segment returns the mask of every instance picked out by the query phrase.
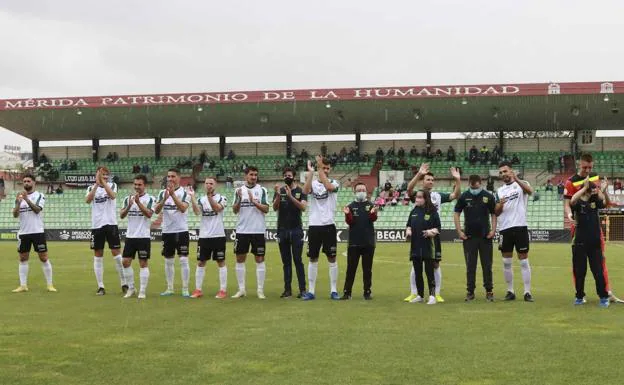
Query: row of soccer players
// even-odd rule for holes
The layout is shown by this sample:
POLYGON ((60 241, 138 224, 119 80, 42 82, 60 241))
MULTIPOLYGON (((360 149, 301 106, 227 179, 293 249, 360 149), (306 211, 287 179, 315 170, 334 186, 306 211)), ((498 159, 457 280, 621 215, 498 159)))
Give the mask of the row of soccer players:
MULTIPOLYGON (((96 172, 96 184, 88 188, 86 202, 92 205, 94 268, 100 296, 104 294, 102 254, 106 241, 112 250, 123 291, 128 298, 135 294, 132 260, 138 255, 141 268, 139 298, 144 298, 149 276, 150 238, 151 216, 163 212, 163 248, 167 288, 161 295, 173 295, 175 252, 179 254, 182 277, 182 292, 184 296, 200 297, 206 261, 211 259, 216 260, 219 267, 220 288, 216 298, 226 297, 227 271, 225 264, 225 233, 223 225, 223 211, 227 205, 227 198, 215 192, 216 181, 210 177, 205 181, 206 195, 197 200, 179 185, 179 172, 173 169, 168 172, 168 185, 156 199, 145 193, 147 178, 138 175, 134 182, 136 194, 125 198, 120 216, 128 218, 127 239, 122 253, 115 208, 117 185, 108 181, 109 171, 103 167, 96 172), (189 241, 187 215, 189 205, 197 215, 202 215, 196 277, 196 289, 191 296, 188 289, 190 270, 188 261, 189 241)), ((479 254, 484 272, 484 284, 487 299, 492 301, 492 240, 497 223, 501 236, 500 244, 507 287, 506 300, 515 300, 511 262, 513 248, 517 251, 521 266, 524 285, 524 300, 533 301, 530 290, 531 276, 528 260, 529 240, 526 224, 526 206, 532 190, 528 183, 517 178, 509 164, 501 164, 499 171, 504 183, 497 191, 498 201, 481 188, 479 176, 470 176, 470 189, 460 196, 460 174, 453 167, 450 172, 456 183, 452 194, 433 192, 434 176, 424 163, 407 188, 411 192, 422 179, 422 189, 414 194, 415 206, 408 219, 407 230, 411 240, 410 258, 413 262, 410 277, 411 294, 405 300, 411 302, 424 301, 423 266, 430 286, 429 303, 443 302, 440 292, 442 278, 440 263, 442 254, 439 239, 439 206, 459 198, 455 211, 455 223, 460 238, 464 240, 468 279, 466 300, 474 299, 476 265, 479 254), (464 228, 459 225, 459 216, 463 211, 465 218, 464 228)), ((284 266, 284 297, 291 297, 292 265, 294 261, 299 287, 299 297, 308 300, 314 299, 320 249, 328 256, 330 277, 330 295, 331 299, 350 298, 355 272, 361 256, 364 273, 364 298, 371 299, 371 273, 375 244, 373 226, 377 213, 367 197, 366 185, 355 185, 356 200, 342 210, 350 227, 347 274, 343 296, 337 294, 336 231, 334 219, 339 183, 329 177, 330 167, 318 157, 318 179, 313 179, 314 168, 308 163, 309 174, 302 189, 294 183, 295 171, 290 169, 284 170, 284 185, 276 185, 272 205, 278 213, 279 246, 284 266), (303 243, 301 212, 307 208, 307 193, 311 196, 308 254, 310 261, 308 268, 309 290, 306 290, 305 274, 301 258, 303 243)), ((257 184, 257 169, 250 167, 246 172, 246 185, 236 190, 234 211, 239 217, 235 246, 238 291, 233 298, 245 296, 245 258, 250 249, 256 260, 257 296, 264 299, 265 214, 270 210, 267 190, 257 184)), ((20 287, 14 291, 26 291, 27 259, 31 244, 38 251, 48 279, 49 290, 54 291, 40 212, 46 199, 41 193, 31 198, 34 181, 27 175, 24 179, 25 192, 18 194, 14 216, 20 215, 20 287)))

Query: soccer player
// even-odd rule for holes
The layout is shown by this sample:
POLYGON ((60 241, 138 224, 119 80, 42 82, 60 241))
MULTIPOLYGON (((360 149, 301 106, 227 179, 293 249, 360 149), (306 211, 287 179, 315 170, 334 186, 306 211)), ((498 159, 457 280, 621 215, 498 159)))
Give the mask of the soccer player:
POLYGON ((283 264, 284 284, 284 291, 279 298, 288 298, 292 296, 292 265, 294 261, 298 281, 299 291, 297 298, 302 298, 306 291, 306 287, 305 272, 302 260, 302 256, 304 240, 304 235, 302 225, 302 212, 306 210, 307 204, 307 197, 295 181, 296 172, 293 168, 287 167, 283 170, 284 185, 275 184, 275 194, 273 200, 273 208, 277 213, 278 243, 283 264))
POLYGON ((493 240, 498 219, 494 213, 495 205, 495 197, 481 187, 481 176, 472 174, 469 178, 470 188, 459 197, 454 210, 454 224, 459 237, 463 242, 463 247, 467 271, 467 292, 465 301, 469 302, 475 299, 474 291, 476 286, 476 276, 477 262, 480 256, 483 275, 483 281, 486 292, 486 301, 494 302, 492 273, 493 253, 493 240), (460 214, 464 212, 464 224, 463 229, 460 223, 460 214))
POLYGON ((571 198, 570 205, 576 220, 576 230, 572 246, 573 256, 573 270, 576 292, 575 305, 581 305, 585 303, 585 296, 584 287, 588 261, 595 280, 597 293, 600 299, 599 306, 608 307, 610 302, 607 290, 601 244, 602 238, 599 210, 605 207, 605 194, 587 177, 582 186, 571 198))
POLYGON ((267 198, 267 190, 257 183, 258 177, 258 168, 249 165, 245 170, 246 184, 236 189, 235 202, 233 206, 234 213, 239 215, 236 230, 235 248, 236 260, 236 273, 238 284, 238 292, 231 298, 240 298, 246 296, 246 272, 245 265, 247 254, 250 250, 255 257, 256 265, 257 289, 257 295, 259 299, 266 299, 264 292, 264 286, 266 270, 265 261, 265 233, 266 229, 265 216, 269 209, 267 198))
POLYGON ((107 242, 115 262, 115 266, 120 280, 122 291, 125 294, 129 288, 125 281, 121 252, 121 242, 117 222, 116 203, 115 205, 118 186, 113 182, 109 182, 110 172, 107 167, 101 166, 96 169, 96 183, 87 188, 86 203, 91 205, 92 210, 92 225, 91 248, 94 252, 94 270, 98 287, 96 294, 101 296, 106 294, 103 278, 104 273, 103 254, 104 246, 107 242))
POLYGON ((158 201, 155 207, 155 213, 159 214, 163 211, 162 232, 162 244, 163 242, 162 254, 165 259, 165 273, 167 284, 167 288, 160 296, 170 296, 174 294, 174 277, 175 273, 174 258, 177 251, 181 267, 182 293, 182 297, 190 297, 188 286, 189 284, 190 270, 188 258, 189 250, 189 235, 187 218, 190 201, 190 197, 184 188, 180 186, 180 171, 175 168, 170 168, 167 174, 167 188, 161 191, 158 197, 158 201))
POLYGON ((196 287, 190 298, 198 298, 203 296, 202 288, 204 279, 206 262, 212 259, 217 263, 218 269, 220 286, 215 298, 224 299, 227 295, 227 268, 225 264, 226 242, 226 238, 223 219, 224 211, 227 206, 227 198, 216 192, 217 182, 215 178, 210 177, 205 179, 204 186, 207 194, 196 199, 192 198, 192 205, 195 215, 201 216, 200 230, 197 253, 196 282, 196 287))
POLYGON ((409 215, 406 226, 406 235, 410 241, 410 258, 415 271, 415 284, 417 288, 417 296, 409 302, 415 303, 424 302, 424 297, 423 264, 427 279, 429 291, 429 296, 428 305, 432 305, 437 303, 435 295, 435 281, 434 272, 435 250, 434 239, 439 233, 441 225, 438 211, 431 199, 430 192, 423 190, 419 190, 414 195, 414 200, 415 204, 409 215))
MULTIPOLYGON (((601 182, 597 173, 593 172, 593 156, 589 153, 585 153, 580 156, 579 168, 576 174, 570 177, 566 182, 564 188, 564 211, 567 218, 572 221, 571 228, 572 238, 574 238, 575 230, 574 216, 570 206, 570 201, 572 197, 578 190, 582 188, 585 180, 587 179, 592 183, 596 184, 600 183, 600 189, 602 190, 606 208, 610 205, 609 195, 607 194, 608 182, 606 178, 601 182)), ((605 253, 605 242, 604 235, 601 231, 602 262, 604 263, 603 269, 610 301, 612 302, 623 303, 623 301, 614 295, 610 288, 605 253)))
MULTIPOLYGON (((442 193, 433 191, 435 180, 434 174, 430 172, 428 163, 423 163, 416 174, 409 183, 407 190, 411 199, 414 199, 414 189, 419 181, 422 180, 422 189, 426 191, 430 192, 431 199, 439 214, 441 205, 445 203, 451 202, 460 196, 461 178, 459 170, 454 167, 449 168, 451 175, 455 181, 454 189, 452 193, 442 193)), ((442 257, 441 241, 438 233, 434 239, 435 249, 434 268, 435 284, 436 282, 435 290, 436 302, 445 302, 441 295, 442 279, 442 274, 440 264, 442 257)), ((410 295, 403 300, 410 303, 417 295, 414 276, 414 270, 412 269, 410 275, 410 281, 411 293, 410 295)))
POLYGON ((129 288, 124 298, 130 298, 135 294, 134 273, 131 263, 138 253, 140 269, 139 276, 139 288, 138 299, 146 299, 146 290, 150 274, 148 266, 148 261, 151 255, 151 235, 150 231, 153 208, 155 204, 155 198, 146 193, 147 179, 146 175, 136 175, 134 179, 134 189, 136 194, 127 196, 124 200, 120 215, 122 219, 128 217, 128 224, 123 252, 122 253, 123 258, 124 276, 129 288))
POLYGON ((315 288, 318 271, 318 260, 321 249, 327 257, 329 265, 330 287, 330 298, 339 301, 340 297, 337 292, 338 266, 336 261, 337 245, 337 234, 334 215, 336 209, 339 184, 336 180, 328 178, 331 168, 328 161, 317 155, 316 159, 318 175, 318 180, 314 178, 314 168, 309 160, 307 165, 308 171, 303 189, 303 193, 311 197, 309 220, 308 243, 308 254, 309 260, 308 272, 309 290, 302 298, 307 301, 315 299, 315 288))
POLYGON ((520 263, 524 286, 524 300, 529 303, 534 301, 531 292, 531 271, 528 258, 529 248, 529 237, 527 225, 527 215, 528 197, 533 194, 533 190, 528 182, 520 180, 515 173, 510 162, 504 161, 499 164, 499 175, 504 184, 497 189, 496 198, 497 202, 495 208, 499 233, 499 248, 502 254, 504 275, 507 286, 507 291, 504 301, 516 300, 513 282, 513 273, 512 264, 514 247, 520 263))
POLYGON ((377 219, 377 212, 375 206, 367 198, 367 189, 364 183, 359 182, 354 186, 355 200, 343 209, 345 216, 345 221, 349 226, 349 234, 347 258, 347 270, 343 294, 340 300, 347 300, 351 299, 352 289, 360 258, 362 258, 363 284, 363 296, 365 300, 371 300, 372 272, 372 267, 375 248, 375 242, 374 223, 377 219))
POLYGON ((29 267, 28 263, 30 250, 34 247, 35 252, 37 252, 42 265, 42 269, 47 283, 47 291, 52 292, 56 292, 52 280, 52 266, 48 258, 48 253, 46 239, 44 231, 43 218, 42 212, 45 204, 45 196, 41 193, 35 190, 35 179, 33 175, 26 174, 22 177, 22 181, 24 190, 17 195, 12 213, 14 218, 19 218, 20 226, 18 234, 19 274, 20 286, 12 291, 15 293, 25 292, 29 291, 27 282, 29 267))

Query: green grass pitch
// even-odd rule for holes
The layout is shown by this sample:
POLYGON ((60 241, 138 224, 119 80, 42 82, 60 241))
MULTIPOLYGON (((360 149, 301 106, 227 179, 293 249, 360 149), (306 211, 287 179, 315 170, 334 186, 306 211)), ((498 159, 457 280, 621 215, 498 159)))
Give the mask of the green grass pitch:
MULTIPOLYGON (((569 244, 532 244, 531 257, 535 303, 502 303, 505 290, 500 257, 496 254, 494 270, 496 303, 486 303, 482 288, 475 303, 464 303, 465 271, 460 244, 445 244, 443 266, 445 303, 431 306, 401 302, 408 293, 408 244, 378 244, 373 273, 373 302, 361 300, 361 273, 357 278, 352 302, 329 301, 327 260, 320 262, 317 300, 305 303, 295 299, 279 300, 282 287, 281 261, 274 243, 268 247, 266 301, 255 299, 255 270, 251 257, 247 265, 249 298, 215 300, 218 277, 214 263, 208 266, 204 287, 205 297, 198 300, 157 296, 165 288, 162 257, 158 256, 159 245, 155 243, 147 301, 122 300, 112 260, 108 254, 104 268, 108 295, 96 298, 91 255, 87 243, 49 243, 57 293, 47 293, 38 259, 31 254, 30 293, 14 294, 9 291, 18 285, 15 243, 0 243, 0 384, 8 384, 320 384, 622 384, 624 371, 618 368, 624 355, 624 305, 598 308, 592 276, 587 277, 588 305, 574 308, 569 244)), ((624 295, 623 245, 608 245, 608 264, 611 282, 616 294, 624 295)), ((229 295, 236 291, 234 260, 228 243, 229 295)), ((341 255, 339 289, 345 280, 346 260, 341 255)), ((519 267, 515 260, 516 292, 522 291, 519 267)), ((179 293, 179 267, 176 262, 176 289, 179 293)), ((138 284, 138 266, 135 261, 135 277, 138 284)), ((190 286, 194 289, 194 266, 190 286)), ((482 285, 479 271, 476 285, 482 285)))

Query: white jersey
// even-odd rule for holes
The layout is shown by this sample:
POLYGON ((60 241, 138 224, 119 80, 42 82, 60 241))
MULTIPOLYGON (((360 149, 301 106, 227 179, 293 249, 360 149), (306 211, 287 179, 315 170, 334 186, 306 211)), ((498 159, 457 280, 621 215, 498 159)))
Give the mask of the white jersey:
MULTIPOLYGON (((496 198, 497 202, 505 197, 507 200, 503 206, 503 210, 497 221, 499 231, 514 227, 527 227, 527 219, 528 193, 526 195, 518 183, 514 181, 512 183, 503 185, 497 189, 496 198)), ((528 184, 528 182, 523 181, 523 182, 528 184)))
MULTIPOLYGON (((116 200, 109 197, 105 189, 98 185, 91 205, 92 207, 92 229, 98 229, 108 225, 117 225, 116 200)), ((117 193, 118 189, 116 183, 108 182, 107 183, 114 193, 117 193)), ((93 190, 94 186, 89 186, 87 189, 87 195, 93 190)))
MULTIPOLYGON (((188 221, 187 223, 188 209, 184 213, 179 210, 171 196, 166 199, 163 208, 162 233, 176 233, 188 231, 188 221)), ((179 188, 175 190, 175 194, 180 200, 188 205, 190 202, 190 197, 184 188, 180 186, 179 188)), ((163 190, 159 193, 158 200, 159 204, 164 198, 165 194, 165 190, 163 190)))
MULTIPOLYGON (((128 226, 126 234, 126 238, 151 238, 150 228, 151 226, 151 219, 145 216, 134 200, 136 196, 132 195, 125 198, 123 204, 124 208, 128 206, 130 198, 133 202, 127 214, 128 222, 128 226)), ((147 193, 140 197, 140 201, 148 210, 153 211, 155 199, 147 193)))
POLYGON ((265 214, 256 207, 249 199, 249 191, 252 192, 254 201, 267 206, 267 190, 258 184, 252 187, 243 186, 236 190, 241 192, 241 198, 236 193, 235 202, 240 204, 240 209, 238 215, 238 221, 236 229, 236 233, 247 234, 264 234, 266 229, 265 214))
POLYGON ((334 214, 335 214, 337 203, 337 193, 339 188, 339 184, 336 180, 330 179, 330 183, 336 188, 330 193, 321 182, 313 179, 311 188, 310 201, 309 226, 322 226, 335 224, 334 214))
MULTIPOLYGON (((201 218, 199 238, 214 238, 225 237, 224 220, 224 211, 216 212, 213 210, 207 196, 200 197, 197 202, 200 208, 202 217, 201 218)), ((227 206, 227 199, 223 196, 219 194, 213 194, 213 200, 215 201, 225 209, 227 206)))
MULTIPOLYGON (((36 214, 24 200, 22 200, 19 207, 19 218, 20 224, 19 235, 44 233, 43 216, 43 210, 36 214)), ((45 202, 45 197, 42 193, 35 191, 28 194, 28 199, 37 206, 43 209, 45 202)))

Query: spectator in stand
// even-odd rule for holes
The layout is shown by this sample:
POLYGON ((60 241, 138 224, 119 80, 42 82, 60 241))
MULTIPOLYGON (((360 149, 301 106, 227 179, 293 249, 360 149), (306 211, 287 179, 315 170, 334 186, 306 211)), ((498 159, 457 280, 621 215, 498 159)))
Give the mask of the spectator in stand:
POLYGON ((494 192, 494 179, 490 174, 487 179, 486 188, 488 191, 493 192, 494 192))
POLYGON ((276 159, 274 167, 274 171, 279 172, 282 170, 282 166, 280 161, 276 159))
POLYGON ((343 158, 347 155, 347 151, 346 147, 343 146, 340 151, 339 153, 339 157, 342 158, 343 158))
POLYGON ((424 147, 421 151, 420 156, 423 158, 427 158, 427 149, 425 148, 424 147))
POLYGON ((404 158, 405 156, 405 151, 403 147, 400 147, 397 154, 398 154, 399 158, 404 158))
POLYGON ((518 158, 517 154, 513 154, 512 160, 512 164, 518 164, 520 163, 520 159, 518 158))
POLYGON ((303 160, 307 160, 307 159, 309 156, 306 150, 302 148, 300 156, 303 160))
POLYGON ((223 167, 221 165, 218 171, 217 176, 223 176, 225 175, 225 171, 223 167))
POLYGON ((376 199, 375 198, 374 204, 378 209, 378 210, 382 211, 384 207, 385 203, 385 201, 383 197, 381 195, 381 191, 376 199))
POLYGON ((66 161, 63 161, 60 168, 60 171, 67 171, 68 169, 68 165, 66 161))
POLYGON ((455 162, 456 160, 456 154, 454 148, 451 146, 449 146, 447 150, 447 161, 451 162, 455 162))
POLYGON ((49 195, 54 193, 54 189, 52 184, 49 184, 47 187, 46 193, 49 195))
POLYGON ((383 188, 383 191, 389 191, 392 187, 392 185, 390 181, 386 181, 383 188))
POLYGON ((392 170, 396 170, 398 169, 398 165, 397 161, 393 158, 389 160, 388 159, 388 164, 392 170))
POLYGON ((375 154, 376 154, 376 160, 383 160, 384 156, 384 153, 381 147, 378 147, 375 154))
POLYGON ((200 152, 199 160, 202 165, 206 163, 208 159, 207 154, 205 150, 202 150, 201 154, 200 152))
POLYGON ((494 149, 492 151, 491 157, 494 157, 496 155, 499 159, 502 154, 500 149, 498 145, 495 145, 494 149))
POLYGON ((42 153, 39 158, 39 162, 42 164, 48 163, 48 159, 46 155, 42 153))
POLYGON ((561 175, 564 171, 565 165, 565 154, 563 150, 560 150, 559 158, 558 159, 559 168, 559 172, 561 175))
POLYGON ((69 169, 72 170, 76 170, 78 169, 77 162, 73 160, 71 162, 70 160, 69 169))
POLYGON ((561 180, 560 180, 557 186, 558 199, 561 200, 563 200, 564 192, 564 182, 561 180))
POLYGON ((387 156, 390 157, 394 157, 395 155, 395 151, 394 147, 391 147, 387 152, 387 156))
POLYGON ((436 158, 441 159, 443 157, 443 153, 441 149, 438 148, 435 153, 436 158))
POLYGON ((119 156, 117 152, 113 152, 113 161, 115 161, 115 162, 119 160, 119 156))
POLYGON ((139 165, 138 164, 134 164, 132 168, 132 172, 133 174, 137 174, 140 173, 141 170, 139 165))
POLYGON ((622 191, 622 183, 618 177, 613 184, 614 188, 614 193, 616 192, 621 193, 622 191))
POLYGON ((413 158, 418 156, 418 152, 415 146, 416 145, 413 145, 410 150, 410 157, 412 157, 413 158))
POLYGON ((469 151, 469 159, 468 159, 471 165, 473 165, 477 163, 478 159, 478 151, 475 145, 472 145, 472 146, 469 151))
POLYGON ((55 189, 56 194, 61 195, 59 194, 63 194, 64 190, 63 189, 62 184, 59 184, 56 190, 55 189))
POLYGON ((481 155, 480 153, 481 164, 486 164, 489 160, 489 151, 486 145, 483 145, 480 151, 481 155))
POLYGON ((389 192, 389 204, 392 206, 397 206, 399 198, 400 198, 400 193, 397 191, 393 189, 392 188, 389 192))
POLYGON ((400 158, 398 165, 399 166, 398 168, 403 170, 407 170, 409 167, 409 165, 405 158, 400 158))
POLYGON ((149 174, 150 170, 150 169, 149 165, 145 164, 141 167, 141 173, 147 175, 145 174, 149 174))
POLYGON ((208 167, 211 171, 212 170, 214 169, 216 165, 215 161, 211 159, 211 161, 210 159, 208 163, 208 167))
POLYGON ((539 190, 537 188, 534 192, 533 197, 533 202, 535 202, 539 200, 540 198, 539 190))
POLYGON ((113 161, 113 156, 112 152, 109 152, 106 157, 106 159, 105 157, 106 161, 111 162, 113 161))
POLYGON ((233 160, 237 157, 236 156, 233 150, 231 149, 230 149, 227 155, 227 160, 233 160))
POLYGON ((327 146, 325 142, 322 142, 321 149, 321 153, 323 157, 326 157, 328 152, 328 150, 327 146))
POLYGON ((554 191, 554 186, 551 181, 552 180, 548 179, 545 185, 545 191, 554 191))

